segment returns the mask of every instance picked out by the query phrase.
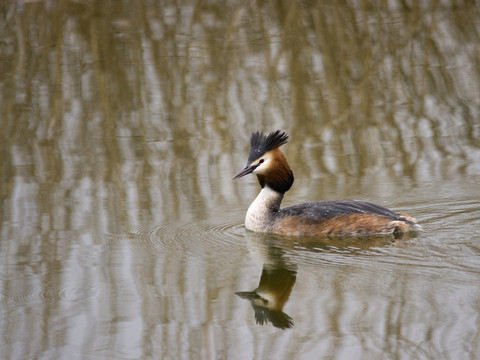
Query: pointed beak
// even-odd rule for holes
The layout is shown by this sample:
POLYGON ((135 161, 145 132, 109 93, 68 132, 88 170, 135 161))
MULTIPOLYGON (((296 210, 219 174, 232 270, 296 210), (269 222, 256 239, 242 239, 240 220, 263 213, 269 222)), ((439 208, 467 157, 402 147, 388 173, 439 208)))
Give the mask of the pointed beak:
POLYGON ((248 292, 250 291, 245 291, 247 292, 235 292, 236 295, 244 299, 253 300, 257 299, 261 299, 261 296, 259 295, 254 291, 248 292))
POLYGON ((235 179, 242 177, 253 172, 258 166, 259 165, 248 165, 247 163, 247 166, 233 177, 232 180, 235 179))

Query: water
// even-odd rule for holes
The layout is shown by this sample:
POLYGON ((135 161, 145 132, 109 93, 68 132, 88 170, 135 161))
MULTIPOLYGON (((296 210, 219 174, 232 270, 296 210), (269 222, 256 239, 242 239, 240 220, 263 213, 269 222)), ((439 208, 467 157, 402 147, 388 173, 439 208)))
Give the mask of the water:
POLYGON ((292 2, 235 4, 153 3, 17 2, 1 7, 0 82, 0 359, 303 359, 475 359, 480 357, 480 220, 479 25, 476 5, 423 2, 410 8, 364 3, 322 5, 292 2), (284 199, 284 206, 312 200, 355 199, 368 200, 416 217, 424 230, 415 237, 354 239, 281 238, 247 232, 243 226, 244 214, 260 188, 253 176, 232 181, 231 177, 246 165, 251 131, 279 129, 288 131, 292 139, 283 147, 295 175, 295 183, 284 199), (251 301, 253 294, 268 290, 278 295, 278 306, 272 311, 251 301))

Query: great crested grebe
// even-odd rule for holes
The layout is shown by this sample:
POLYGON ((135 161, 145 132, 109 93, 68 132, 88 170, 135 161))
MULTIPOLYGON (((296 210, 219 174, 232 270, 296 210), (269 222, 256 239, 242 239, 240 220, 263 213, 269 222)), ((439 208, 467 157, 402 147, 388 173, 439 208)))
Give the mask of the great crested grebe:
POLYGON ((251 148, 246 167, 232 178, 239 178, 251 173, 256 174, 262 189, 248 209, 245 220, 245 227, 249 230, 256 232, 263 232, 284 235, 311 235, 336 237, 393 234, 397 237, 405 233, 420 231, 421 227, 417 224, 415 219, 405 214, 398 214, 384 207, 367 202, 354 200, 320 201, 296 205, 280 209, 280 205, 286 191, 290 189, 294 181, 293 173, 280 147, 288 142, 288 133, 278 130, 267 135, 259 132, 253 133, 251 139, 251 148))

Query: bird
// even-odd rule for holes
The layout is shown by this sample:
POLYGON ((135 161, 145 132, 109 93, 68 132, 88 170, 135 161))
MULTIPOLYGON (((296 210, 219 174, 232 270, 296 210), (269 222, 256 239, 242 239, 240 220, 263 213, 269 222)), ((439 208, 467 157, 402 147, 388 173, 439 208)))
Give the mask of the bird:
POLYGON ((267 134, 257 131, 252 133, 250 143, 251 147, 246 166, 232 178, 237 179, 249 174, 255 174, 262 189, 248 209, 245 218, 245 228, 253 232, 292 236, 356 237, 363 236, 386 235, 390 234, 397 238, 407 233, 415 233, 422 230, 416 219, 406 214, 399 214, 385 207, 365 201, 353 200, 318 201, 299 204, 282 208, 280 206, 286 192, 293 186, 294 176, 285 156, 280 148, 289 141, 289 134, 281 130, 277 130, 267 134))

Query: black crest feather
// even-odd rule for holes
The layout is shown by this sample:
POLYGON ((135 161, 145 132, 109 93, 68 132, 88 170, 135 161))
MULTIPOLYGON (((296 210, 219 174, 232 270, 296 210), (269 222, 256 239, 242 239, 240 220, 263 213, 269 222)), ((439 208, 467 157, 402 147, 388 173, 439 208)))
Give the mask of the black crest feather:
POLYGON ((251 149, 249 154, 248 161, 250 163, 257 159, 261 156, 267 152, 287 143, 289 137, 287 133, 280 130, 265 135, 257 131, 257 132, 252 133, 251 140, 251 149))

